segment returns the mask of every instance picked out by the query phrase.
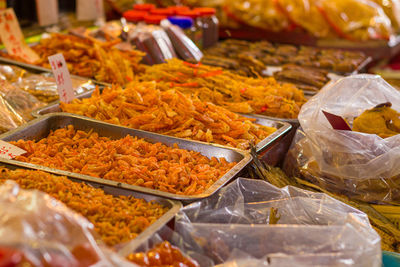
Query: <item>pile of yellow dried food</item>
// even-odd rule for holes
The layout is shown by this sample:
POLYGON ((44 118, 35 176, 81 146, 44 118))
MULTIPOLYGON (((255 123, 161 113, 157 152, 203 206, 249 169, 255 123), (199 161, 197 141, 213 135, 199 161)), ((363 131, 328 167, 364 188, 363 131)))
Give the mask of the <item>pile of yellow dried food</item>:
POLYGON ((71 181, 65 177, 52 175, 41 171, 23 170, 24 169, 11 170, 4 168, 0 168, 0 183, 10 180, 17 182, 24 189, 36 189, 46 193, 67 205, 70 208, 87 218, 94 226, 95 231, 100 235, 102 239, 107 245, 111 246, 128 241, 134 238, 168 211, 168 208, 154 202, 147 202, 142 199, 138 199, 131 196, 121 196, 117 197, 104 193, 104 191, 90 186, 84 183, 79 183, 71 181))
POLYGON ((50 133, 48 137, 37 141, 27 140, 21 140, 11 143, 27 151, 24 155, 18 156, 14 159, 21 161, 88 175, 130 184, 182 195, 194 195, 202 193, 234 166, 235 162, 229 163, 223 158, 218 159, 214 157, 210 159, 202 155, 198 152, 180 149, 176 146, 169 147, 160 143, 153 144, 141 139, 128 135, 124 138, 115 140, 105 137, 101 137, 94 131, 87 132, 76 130, 70 125, 66 128, 62 128, 50 133))
POLYGON ((115 124, 177 137, 220 144, 242 149, 249 149, 251 143, 257 143, 264 139, 277 130, 274 128, 260 125, 253 123, 254 120, 241 116, 211 103, 201 101, 196 98, 191 98, 175 90, 162 91, 156 90, 159 86, 154 82, 144 82, 142 83, 131 83, 124 89, 118 86, 104 89, 101 94, 97 88, 90 98, 76 99, 69 103, 61 103, 61 109, 66 112, 82 115, 115 124))
MULTIPOLYGON (((47 68, 51 68, 48 59, 49 56, 59 53, 62 53, 66 61, 71 74, 92 78, 102 82, 124 84, 133 80, 136 74, 141 72, 145 69, 140 63, 143 53, 137 50, 121 51, 113 46, 117 44, 120 40, 112 42, 103 42, 92 39, 86 39, 71 35, 59 34, 54 33, 48 38, 43 38, 39 43, 31 48, 38 54, 40 58, 35 64, 47 68)), ((2 56, 14 58, 19 61, 25 61, 21 58, 17 58, 2 52, 2 56)))
POLYGON ((245 113, 253 113, 282 118, 296 118, 302 105, 306 102, 303 92, 291 84, 280 84, 273 78, 264 78, 260 77, 256 78, 245 77, 220 68, 208 66, 200 64, 192 64, 176 59, 171 59, 167 63, 155 65, 146 68, 146 72, 138 78, 142 81, 150 81, 154 80, 158 82, 158 89, 165 91, 173 88, 187 94, 192 94, 197 96, 203 101, 208 101, 226 108, 234 112, 245 113))

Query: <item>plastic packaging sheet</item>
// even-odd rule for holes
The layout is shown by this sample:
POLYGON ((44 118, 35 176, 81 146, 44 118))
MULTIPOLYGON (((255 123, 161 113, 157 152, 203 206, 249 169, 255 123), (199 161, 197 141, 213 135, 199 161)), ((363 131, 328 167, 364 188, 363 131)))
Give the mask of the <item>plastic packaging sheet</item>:
POLYGON ((102 246, 97 245, 93 232, 93 225, 84 218, 66 207, 64 204, 37 190, 22 190, 15 182, 8 181, 0 187, 0 251, 1 257, 0 264, 5 263, 5 266, 24 266, 27 262, 37 267, 46 266, 74 267, 99 266, 136 266, 126 261, 113 252, 102 246))
MULTIPOLYGON (((364 266, 380 266, 381 262, 380 238, 369 223, 367 215, 322 193, 314 193, 289 186, 279 189, 264 181, 239 178, 216 194, 209 198, 186 206, 176 217, 175 230, 185 240, 187 254, 189 247, 198 254, 204 255, 220 266, 364 266), (273 215, 272 208, 277 209, 277 215, 273 215), (277 224, 271 225, 277 219, 277 224)), ((210 266, 208 261, 199 261, 202 266, 210 266)))
POLYGON ((399 203, 400 197, 400 134, 384 139, 375 134, 368 134, 359 132, 334 130, 321 111, 322 110, 344 117, 352 125, 354 118, 358 116, 363 112, 385 102, 391 102, 394 110, 400 111, 400 92, 395 89, 378 76, 365 74, 346 77, 326 87, 303 106, 298 117, 302 128, 296 135, 284 166, 286 172, 291 175, 300 175, 323 188, 348 196, 352 198, 369 202, 399 203))
POLYGON ((0 94, 0 134, 2 133, 10 130, 17 127, 26 122, 10 105, 0 94))

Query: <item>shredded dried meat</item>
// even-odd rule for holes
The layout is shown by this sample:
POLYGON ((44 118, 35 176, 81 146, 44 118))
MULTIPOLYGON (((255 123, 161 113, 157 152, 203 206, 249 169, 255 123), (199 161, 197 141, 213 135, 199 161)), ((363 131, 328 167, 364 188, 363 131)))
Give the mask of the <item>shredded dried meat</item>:
POLYGON ((208 66, 200 64, 192 64, 176 59, 171 59, 167 63, 155 65, 147 68, 145 73, 138 78, 142 81, 157 81, 157 88, 163 91, 175 89, 186 94, 192 94, 197 96, 203 101, 207 101, 226 108, 233 112, 246 113, 254 113, 283 118, 296 118, 302 105, 306 102, 303 92, 297 88, 292 84, 280 84, 273 78, 253 78, 242 76, 220 68, 208 66))
POLYGON ((48 137, 35 142, 31 140, 20 140, 12 143, 28 152, 15 158, 17 160, 45 166, 93 176, 125 183, 182 195, 194 195, 202 193, 234 166, 235 162, 229 163, 223 158, 218 159, 214 157, 210 159, 197 152, 180 149, 176 146, 169 147, 160 143, 153 144, 129 135, 122 139, 112 140, 106 137, 101 137, 95 132, 76 131, 70 124, 67 128, 62 128, 50 133, 48 137))
POLYGON ((143 83, 131 83, 124 89, 118 86, 111 88, 105 88, 101 93, 97 89, 90 98, 76 99, 70 103, 61 103, 61 109, 65 112, 73 113, 86 116, 107 122, 143 130, 184 138, 230 146, 242 149, 249 149, 251 143, 257 143, 264 139, 277 129, 253 123, 251 119, 236 114, 224 108, 184 95, 178 91, 172 90, 164 91, 156 90, 159 86, 154 82, 145 82, 143 83))
POLYGON ((167 212, 168 208, 154 202, 147 202, 142 199, 138 199, 131 196, 121 196, 117 197, 104 193, 102 189, 97 189, 86 184, 74 182, 65 177, 52 175, 41 171, 23 170, 24 169, 11 170, 4 168, 0 168, 0 183, 10 180, 14 180, 24 189, 36 189, 46 193, 67 205, 70 208, 87 218, 94 226, 95 231, 100 235, 102 239, 107 245, 112 246, 132 239, 167 212))

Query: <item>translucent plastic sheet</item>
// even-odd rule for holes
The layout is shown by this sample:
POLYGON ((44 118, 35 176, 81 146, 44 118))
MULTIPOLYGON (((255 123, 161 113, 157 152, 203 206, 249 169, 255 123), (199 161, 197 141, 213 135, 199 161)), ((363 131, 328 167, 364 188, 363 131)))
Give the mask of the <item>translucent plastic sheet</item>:
POLYGON ((378 76, 365 74, 352 76, 342 79, 326 87, 304 105, 298 117, 303 131, 299 130, 292 145, 285 166, 285 171, 291 174, 300 175, 326 189, 346 195, 352 198, 369 202, 400 203, 400 134, 384 139, 375 134, 369 134, 352 131, 339 131, 333 129, 321 111, 322 110, 344 117, 352 125, 353 119, 366 110, 372 108, 381 103, 391 102, 394 110, 400 111, 400 92, 395 89, 378 76))
POLYGON ((17 127, 22 124, 26 122, 10 105, 0 94, 0 134, 10 130, 17 127))
POLYGON ((264 181, 239 178, 216 194, 204 200, 190 204, 183 209, 176 218, 175 231, 180 234, 185 242, 199 254, 206 256, 220 266, 351 266, 380 266, 381 260, 380 238, 370 225, 367 215, 324 194, 314 193, 289 186, 279 189, 264 181), (271 215, 271 208, 277 209, 277 216, 271 215), (277 224, 269 225, 277 217, 279 218, 277 224))
POLYGON ((84 218, 70 210, 66 206, 40 191, 20 189, 17 184, 8 180, 4 185, 0 186, 0 244, 1 262, 6 264, 1 266, 24 266, 30 263, 35 267, 50 266, 70 267, 103 266, 134 266, 107 249, 96 244, 95 238, 92 234, 93 225, 84 218))
POLYGON ((35 97, 27 92, 23 90, 18 88, 12 84, 6 81, 0 81, 0 94, 18 114, 26 121, 33 119, 31 112, 36 109, 37 109, 46 105, 46 103, 40 101, 35 97))
POLYGON ((318 3, 319 8, 322 14, 333 30, 335 30, 338 35, 343 38, 359 40, 378 39, 388 39, 393 34, 393 30, 390 19, 386 15, 381 7, 377 4, 368 0, 319 0, 318 3))

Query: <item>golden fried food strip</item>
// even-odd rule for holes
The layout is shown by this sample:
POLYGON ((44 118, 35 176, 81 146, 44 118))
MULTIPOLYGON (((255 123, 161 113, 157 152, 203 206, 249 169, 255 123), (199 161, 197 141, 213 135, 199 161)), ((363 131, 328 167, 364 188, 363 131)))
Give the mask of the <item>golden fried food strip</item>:
POLYGON ((220 144, 242 149, 249 149, 250 143, 257 143, 274 133, 277 129, 256 124, 249 119, 229 111, 225 108, 184 95, 178 91, 173 90, 163 91, 157 90, 158 86, 155 82, 145 82, 141 83, 131 83, 124 89, 118 86, 111 88, 105 88, 101 94, 97 88, 90 98, 76 99, 69 103, 61 103, 61 109, 65 112, 73 113, 90 117, 111 123, 172 136, 220 144))
POLYGON ((147 202, 142 199, 138 199, 131 196, 121 196, 117 197, 104 193, 102 189, 97 189, 86 184, 74 182, 65 177, 52 175, 41 171, 23 170, 24 169, 11 170, 4 168, 0 168, 0 185, 7 180, 12 180, 16 182, 24 189, 36 189, 44 192, 62 202, 70 208, 87 218, 90 222, 94 224, 95 230, 106 244, 110 246, 131 240, 168 211, 168 208, 154 202, 147 202))
POLYGON ((283 118, 296 118, 302 105, 306 102, 303 92, 291 84, 280 84, 273 78, 253 78, 241 76, 226 70, 220 68, 208 66, 200 64, 192 64, 176 59, 171 59, 167 63, 155 65, 147 68, 145 73, 138 78, 142 81, 150 81, 154 80, 158 83, 157 88, 163 91, 175 89, 186 94, 193 94, 199 97, 203 101, 208 101, 226 108, 233 112, 246 113, 254 113, 283 118))
POLYGON ((236 162, 229 163, 223 158, 214 158, 209 159, 198 152, 180 149, 176 146, 169 147, 160 143, 153 144, 129 135, 122 139, 112 140, 106 137, 99 137, 97 133, 93 132, 76 131, 73 125, 54 131, 46 138, 42 139, 37 142, 21 140, 11 143, 27 151, 24 155, 14 158, 21 161, 93 176, 106 179, 182 195, 194 195, 202 193, 234 166, 236 162))

